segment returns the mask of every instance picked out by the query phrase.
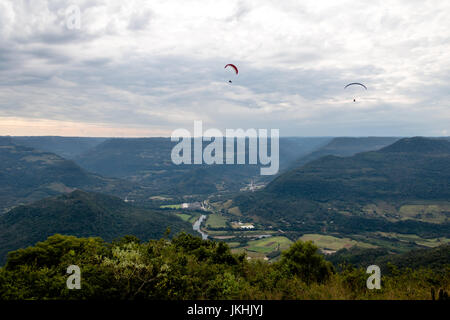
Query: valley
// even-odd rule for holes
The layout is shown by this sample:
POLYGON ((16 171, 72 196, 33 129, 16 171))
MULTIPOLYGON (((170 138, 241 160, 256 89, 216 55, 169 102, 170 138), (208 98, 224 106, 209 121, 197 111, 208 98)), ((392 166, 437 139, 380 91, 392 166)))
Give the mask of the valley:
MULTIPOLYGON (((345 249, 386 249, 391 253, 398 254, 421 248, 432 248, 448 243, 450 238, 449 149, 448 139, 402 138, 283 138, 280 143, 281 171, 276 177, 259 177, 257 166, 174 166, 167 157, 172 144, 167 138, 132 139, 92 139, 20 138, 0 139, 3 174, 3 182, 16 181, 1 192, 3 212, 8 212, 18 206, 30 204, 46 197, 69 193, 79 189, 117 196, 135 210, 150 211, 167 216, 169 224, 183 224, 188 231, 201 237, 227 243, 234 253, 246 253, 248 258, 275 261, 280 258, 280 253, 297 240, 312 241, 326 257, 345 249), (49 151, 61 152, 76 160, 67 160, 49 151), (24 193, 25 184, 31 190, 24 193), (30 146, 46 149, 41 151, 30 146)), ((57 226, 56 232, 66 230, 57 226)))
MULTIPOLYGON (((191 210, 183 210, 181 204, 169 206, 177 216, 193 225, 195 231, 200 232, 204 238, 226 242, 235 253, 245 252, 250 259, 259 259, 269 261, 276 261, 279 257, 281 252, 297 240, 312 241, 324 255, 333 254, 340 250, 356 247, 363 249, 383 248, 398 254, 421 248, 433 248, 450 243, 450 236, 447 231, 443 237, 429 236, 420 236, 413 233, 401 233, 377 231, 348 233, 334 232, 328 232, 326 228, 317 229, 317 233, 303 232, 299 229, 294 231, 282 228, 276 228, 272 225, 260 221, 256 218, 246 218, 232 206, 232 200, 210 203, 205 199, 205 209, 201 211, 191 210)), ((389 221, 394 222, 416 219, 410 215, 403 213, 405 205, 398 210, 397 218, 389 221)), ((426 208, 430 207, 435 209, 439 205, 414 205, 420 208, 426 208)), ((437 224, 448 221, 441 218, 437 224)), ((444 207, 450 205, 450 203, 439 204, 444 207)))

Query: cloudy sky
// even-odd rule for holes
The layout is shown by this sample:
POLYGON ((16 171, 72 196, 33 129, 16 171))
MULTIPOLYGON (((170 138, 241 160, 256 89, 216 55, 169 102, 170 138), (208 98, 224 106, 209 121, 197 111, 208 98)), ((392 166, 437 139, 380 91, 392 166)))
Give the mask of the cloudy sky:
POLYGON ((205 128, 278 128, 281 136, 411 136, 420 135, 431 136, 450 135, 450 2, 414 0, 369 1, 227 0, 71 0, 0 0, 0 135, 129 136, 168 136, 177 128, 193 129, 193 120, 202 120, 205 128), (364 82, 368 90, 357 87, 344 90, 346 83, 364 82), (233 62, 240 70, 238 77, 223 66, 233 62), (80 25, 77 29, 77 8, 80 13, 80 25))

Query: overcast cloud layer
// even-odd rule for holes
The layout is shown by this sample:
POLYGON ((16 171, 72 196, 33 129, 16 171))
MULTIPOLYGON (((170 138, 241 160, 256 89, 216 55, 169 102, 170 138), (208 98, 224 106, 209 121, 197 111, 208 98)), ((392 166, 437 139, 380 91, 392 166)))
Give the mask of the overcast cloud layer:
POLYGON ((192 129, 194 120, 203 120, 204 127, 227 128, 278 128, 283 136, 355 136, 384 135, 408 136, 419 135, 435 136, 450 135, 450 1, 319 1, 262 0, 248 1, 226 0, 126 0, 53 1, 37 0, 0 0, 0 135, 149 136, 167 136, 176 128, 192 129), (68 29, 66 10, 73 4, 80 8, 81 29, 68 29), (344 90, 345 84, 356 81, 365 83, 369 90, 365 92, 361 87, 344 90), (235 63, 241 72, 237 77, 223 67, 228 63, 235 63))

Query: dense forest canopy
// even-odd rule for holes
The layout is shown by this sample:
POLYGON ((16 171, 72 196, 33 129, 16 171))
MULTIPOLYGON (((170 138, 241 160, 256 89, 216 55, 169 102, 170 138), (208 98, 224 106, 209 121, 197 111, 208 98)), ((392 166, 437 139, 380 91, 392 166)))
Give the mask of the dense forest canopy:
POLYGON ((382 274, 381 290, 369 290, 366 286, 367 275, 364 268, 355 268, 349 264, 336 268, 322 256, 311 242, 297 242, 284 252, 278 262, 271 263, 248 260, 245 254, 233 254, 225 243, 206 240, 187 234, 181 233, 169 240, 167 232, 165 238, 143 242, 133 236, 126 236, 109 243, 99 238, 79 238, 71 236, 54 235, 34 246, 10 252, 5 266, 0 269, 0 299, 190 299, 432 299, 431 291, 440 292, 443 299, 450 286, 450 264, 443 265, 439 272, 424 268, 398 268, 394 265, 388 265, 390 272, 386 275, 382 274), (67 270, 69 265, 78 265, 81 271, 81 290, 69 290, 66 285, 68 277, 67 270))

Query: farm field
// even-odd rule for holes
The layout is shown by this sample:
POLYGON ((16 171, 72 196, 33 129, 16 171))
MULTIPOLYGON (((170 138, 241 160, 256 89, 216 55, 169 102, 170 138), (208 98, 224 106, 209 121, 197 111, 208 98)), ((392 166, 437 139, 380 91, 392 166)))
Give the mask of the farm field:
POLYGON ((278 236, 274 237, 270 237, 256 240, 249 241, 245 248, 249 251, 262 253, 267 254, 278 250, 282 251, 288 249, 293 242, 287 238, 282 236, 278 236))
POLYGON ((449 222, 450 220, 450 203, 446 202, 431 202, 427 203, 411 203, 402 205, 398 208, 394 205, 386 203, 370 204, 365 206, 364 209, 365 213, 369 216, 375 216, 384 218, 392 222, 407 220, 413 220, 423 222, 439 224, 449 222))
POLYGON ((189 222, 192 217, 191 215, 183 213, 177 213, 176 215, 182 219, 183 220, 189 222))
POLYGON ((450 239, 444 237, 442 238, 434 238, 428 239, 419 237, 418 235, 408 234, 389 233, 383 232, 378 232, 377 234, 383 237, 394 239, 396 239, 403 242, 414 242, 415 244, 427 247, 436 247, 445 244, 450 243, 450 239))
POLYGON ((450 219, 450 204, 434 204, 432 205, 403 205, 399 210, 399 214, 402 220, 411 219, 424 222, 435 223, 439 223, 437 224, 448 222, 450 219))
POLYGON ((299 238, 303 241, 311 241, 317 246, 321 249, 328 250, 336 251, 345 248, 349 248, 354 246, 358 246, 362 248, 375 248, 376 246, 372 244, 353 240, 349 238, 340 238, 328 235, 314 234, 306 234, 299 238))
POLYGON ((238 242, 229 242, 227 243, 230 248, 236 248, 240 246, 240 243, 238 242))
POLYGON ((196 212, 192 212, 188 213, 184 212, 176 212, 176 215, 183 220, 188 222, 192 224, 199 218, 201 214, 196 212))
POLYGON ((248 230, 236 229, 232 231, 226 230, 227 231, 217 230, 207 230, 208 234, 212 236, 225 236, 244 237, 255 237, 267 235, 272 235, 277 233, 276 231, 270 230, 248 230))
POLYGON ((231 252, 234 253, 239 254, 245 252, 247 256, 248 257, 252 259, 263 260, 267 259, 266 255, 263 253, 259 252, 255 252, 247 250, 245 247, 241 247, 239 248, 235 248, 231 249, 231 252))
POLYGON ((208 215, 208 217, 205 224, 207 228, 226 228, 227 226, 227 219, 223 216, 219 214, 215 213, 208 215))

